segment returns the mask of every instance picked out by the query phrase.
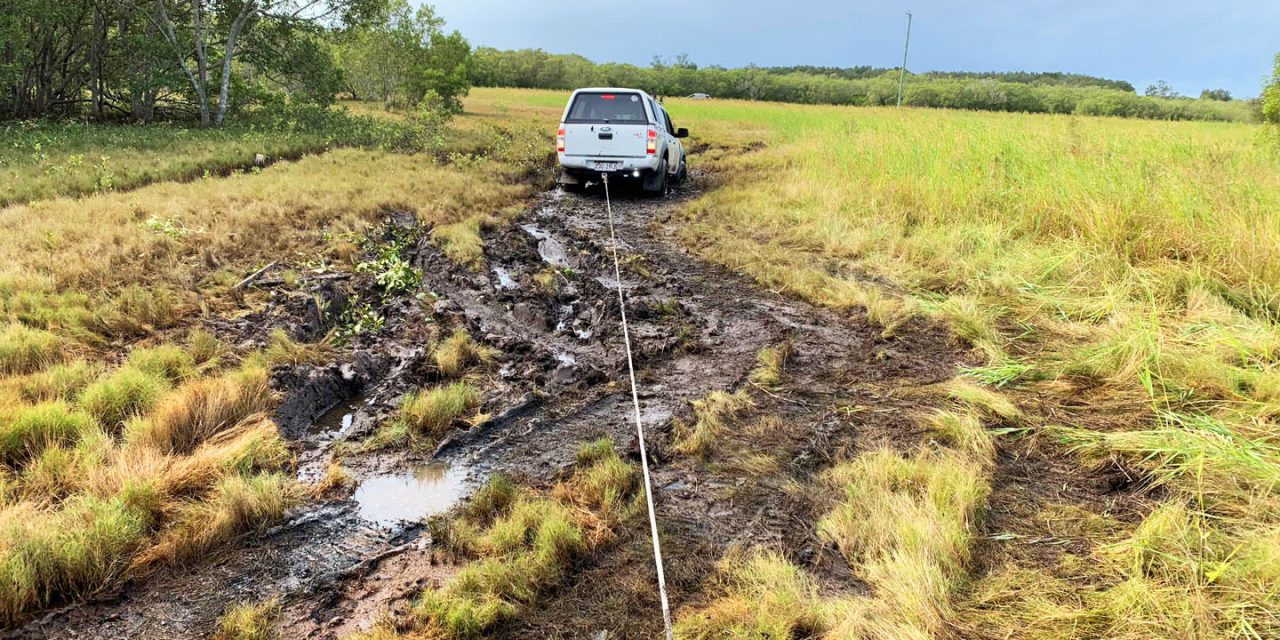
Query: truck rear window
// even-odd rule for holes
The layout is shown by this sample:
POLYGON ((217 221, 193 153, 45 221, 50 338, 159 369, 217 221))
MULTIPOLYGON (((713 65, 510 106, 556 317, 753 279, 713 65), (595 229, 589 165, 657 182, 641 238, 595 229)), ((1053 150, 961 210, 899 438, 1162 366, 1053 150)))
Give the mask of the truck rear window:
POLYGON ((569 111, 566 122, 573 123, 647 123, 648 119, 645 110, 643 101, 639 95, 634 93, 582 93, 577 95, 569 111))

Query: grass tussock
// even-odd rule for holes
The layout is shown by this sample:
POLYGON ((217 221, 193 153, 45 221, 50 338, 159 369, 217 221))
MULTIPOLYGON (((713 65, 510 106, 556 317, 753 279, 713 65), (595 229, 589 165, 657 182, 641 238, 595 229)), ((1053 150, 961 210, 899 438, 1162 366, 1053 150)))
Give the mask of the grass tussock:
POLYGON ((20 396, 23 401, 33 403, 55 400, 72 401, 101 374, 101 368, 94 364, 80 359, 70 362, 57 364, 32 374, 22 377, 18 383, 20 396))
POLYGON ((316 365, 321 365, 332 361, 334 356, 334 345, 332 337, 328 336, 315 343, 304 343, 298 342, 291 338, 287 332, 282 329, 277 329, 270 334, 269 342, 265 355, 267 361, 273 365, 285 365, 296 366, 305 364, 316 365))
POLYGON ((787 363, 792 354, 793 346, 789 341, 776 346, 768 347, 761 350, 757 356, 757 365, 750 374, 751 381, 759 385, 771 388, 779 386, 783 381, 787 363))
POLYGON ((355 480, 349 471, 338 462, 333 461, 328 464, 324 473, 320 480, 310 487, 310 492, 313 497, 320 499, 329 499, 348 495, 355 485, 355 480))
POLYGON ((738 552, 731 554, 720 562, 716 577, 718 589, 726 594, 695 613, 680 616, 675 629, 676 637, 689 640, 710 640, 724 638, 819 638, 851 614, 851 605, 822 597, 816 580, 775 552, 760 550, 753 552, 738 552))
POLYGON ((260 473, 249 476, 229 475, 213 486, 210 492, 199 500, 192 500, 179 503, 169 525, 158 534, 153 544, 135 557, 132 566, 135 571, 145 571, 160 564, 171 564, 200 556, 214 547, 248 531, 260 531, 270 524, 279 521, 288 509, 298 501, 299 497, 291 481, 280 473, 260 473))
POLYGON ((36 457, 45 449, 60 444, 73 444, 95 425, 93 419, 89 414, 74 409, 62 401, 53 401, 0 413, 0 462, 15 466, 26 460, 36 457))
POLYGON ((484 217, 472 216, 458 222, 439 226, 434 229, 431 236, 433 241, 449 259, 458 264, 473 269, 479 269, 484 264, 484 245, 481 233, 484 221, 484 217))
POLYGON ((448 529, 447 542, 456 553, 472 558, 446 586, 422 593, 405 623, 413 637, 454 638, 480 638, 504 621, 514 618, 524 607, 533 606, 541 595, 563 584, 576 563, 613 538, 611 528, 628 514, 618 507, 633 500, 637 486, 637 469, 621 460, 608 440, 584 445, 574 473, 547 496, 516 487, 504 479, 496 479, 480 493, 448 529))
POLYGON ((102 425, 112 431, 119 431, 126 422, 150 410, 165 390, 169 389, 169 383, 164 379, 127 364, 87 386, 78 399, 79 406, 91 415, 102 425))
POLYGON ((67 342, 51 332, 27 327, 16 323, 11 323, 0 330, 0 374, 8 375, 32 373, 40 370, 63 359, 67 354, 68 347, 67 342))
POLYGON ((126 437, 132 445, 153 447, 171 453, 187 453, 212 436, 235 425, 250 416, 267 410, 274 405, 274 397, 269 385, 269 373, 265 368, 252 367, 213 378, 204 378, 185 383, 162 398, 147 416, 131 422, 128 427, 126 437))
POLYGON ((870 603, 871 613, 866 619, 854 618, 840 622, 845 638, 857 634, 873 638, 940 637, 953 615, 950 597, 967 573, 970 546, 975 534, 975 520, 989 490, 982 467, 965 457, 948 452, 919 454, 909 458, 883 449, 827 471, 825 483, 840 494, 834 509, 818 523, 819 535, 833 543, 874 589, 877 597, 870 603))
POLYGON ((278 636, 272 626, 283 610, 279 599, 273 598, 259 603, 242 603, 231 608, 219 618, 217 631, 212 635, 212 640, 272 640, 278 636))
POLYGON ((440 375, 451 379, 456 378, 463 374, 468 367, 489 364, 496 355, 494 350, 477 342, 463 329, 457 329, 450 336, 439 343, 433 351, 432 358, 440 375))
POLYGON ((732 394, 718 390, 704 398, 693 402, 693 415, 692 422, 678 420, 675 427, 675 451, 687 455, 707 456, 713 451, 732 421, 754 405, 750 395, 743 390, 732 394))
POLYGON ((450 384, 408 394, 402 403, 398 416, 383 425, 370 441, 369 446, 376 448, 401 445, 409 443, 424 446, 432 446, 445 436, 451 428, 470 415, 480 406, 481 398, 478 390, 466 382, 455 382, 450 384))

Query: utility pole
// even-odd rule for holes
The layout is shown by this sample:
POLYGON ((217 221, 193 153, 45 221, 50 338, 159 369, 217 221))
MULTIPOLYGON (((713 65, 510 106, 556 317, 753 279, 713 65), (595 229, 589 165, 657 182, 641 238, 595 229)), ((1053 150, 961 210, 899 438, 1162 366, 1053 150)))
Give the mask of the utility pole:
POLYGON ((900 79, 897 106, 901 108, 905 80, 905 76, 907 65, 907 59, 909 48, 910 37, 912 22, 912 13, 907 11, 906 15, 908 19, 906 37, 906 42, 904 48, 904 55, 903 62, 900 73, 900 79))

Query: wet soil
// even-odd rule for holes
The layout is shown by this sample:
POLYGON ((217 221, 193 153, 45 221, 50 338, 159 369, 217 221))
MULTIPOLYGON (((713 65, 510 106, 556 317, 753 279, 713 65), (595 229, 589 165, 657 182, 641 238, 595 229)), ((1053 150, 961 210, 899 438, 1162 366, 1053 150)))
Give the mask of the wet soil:
MULTIPOLYGON (((515 223, 485 232, 485 269, 462 270, 444 258, 424 233, 412 257, 425 276, 420 292, 391 301, 385 308, 386 328, 377 335, 359 336, 341 362, 324 367, 295 367, 276 372, 275 385, 286 395, 276 420, 297 451, 299 479, 316 481, 338 449, 357 484, 347 496, 302 506, 287 522, 192 563, 132 583, 90 602, 52 612, 11 634, 14 638, 204 638, 229 605, 279 596, 285 605, 278 630, 287 638, 337 638, 367 627, 385 613, 404 611, 414 593, 447 580, 455 568, 438 560, 424 518, 446 512, 495 472, 544 487, 572 463, 577 445, 606 435, 633 454, 636 446, 617 298, 619 285, 626 291, 643 418, 654 460, 653 479, 674 608, 696 606, 714 595, 714 563, 732 548, 768 545, 818 574, 825 590, 858 592, 866 589, 812 532, 822 505, 802 488, 833 462, 879 446, 910 450, 924 442, 919 417, 937 402, 918 390, 952 378, 965 355, 948 332, 916 320, 888 335, 858 312, 836 313, 763 290, 745 276, 701 261, 674 242, 673 212, 699 193, 696 179, 659 201, 615 192, 613 206, 624 264, 621 283, 614 278, 603 195, 547 192, 515 223), (433 450, 363 452, 340 443, 361 441, 392 415, 406 392, 440 381, 429 359, 429 345, 457 326, 502 352, 480 381, 489 420, 469 429, 458 429, 433 450), (690 402, 715 391, 747 390, 756 407, 736 419, 713 455, 702 458, 675 455, 670 446, 674 419, 690 414, 690 402), (786 342, 794 347, 782 386, 766 390, 748 381, 760 349, 786 342)), ((493 635, 503 638, 634 638, 657 637, 660 625, 648 537, 643 523, 638 523, 576 570, 566 586, 493 635)), ((322 333, 329 320, 314 299, 343 300, 364 285, 335 278, 315 285, 309 299, 289 297, 257 316, 216 328, 250 342, 263 340, 264 327, 289 325, 297 335, 322 333)), ((413 221, 393 216, 388 225, 412 228, 413 221)))

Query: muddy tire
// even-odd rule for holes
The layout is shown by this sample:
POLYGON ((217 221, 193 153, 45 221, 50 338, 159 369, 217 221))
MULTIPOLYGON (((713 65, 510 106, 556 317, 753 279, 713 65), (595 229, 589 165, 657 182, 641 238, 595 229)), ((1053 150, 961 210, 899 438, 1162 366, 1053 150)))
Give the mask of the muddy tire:
POLYGON ((666 195, 669 191, 668 163, 664 158, 656 172, 645 179, 642 185, 642 190, 646 196, 655 197, 661 197, 666 195))
POLYGON ((682 184, 686 182, 688 178, 687 160, 682 158, 681 163, 676 178, 676 184, 682 184))

